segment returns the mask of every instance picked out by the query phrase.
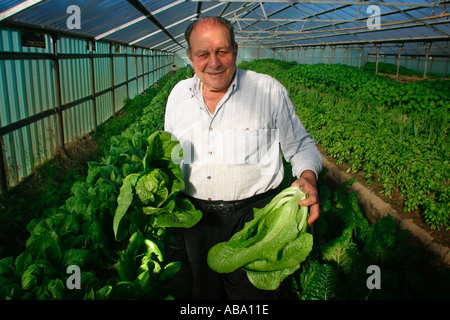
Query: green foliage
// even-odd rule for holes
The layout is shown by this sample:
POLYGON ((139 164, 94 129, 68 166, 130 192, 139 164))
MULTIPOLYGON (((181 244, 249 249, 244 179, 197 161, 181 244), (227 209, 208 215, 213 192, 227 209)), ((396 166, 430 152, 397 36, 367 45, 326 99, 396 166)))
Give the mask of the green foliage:
POLYGON ((147 151, 143 161, 143 171, 139 173, 132 173, 124 178, 117 200, 118 205, 114 216, 113 227, 116 239, 120 241, 137 231, 146 232, 149 228, 172 227, 191 227, 199 221, 202 215, 187 199, 177 197, 178 193, 184 189, 180 166, 174 163, 172 157, 176 156, 174 150, 181 150, 179 142, 173 138, 170 133, 157 131, 148 138, 147 151))
POLYGON ((312 248, 312 235, 306 232, 308 209, 297 204, 307 196, 299 187, 290 187, 283 190, 277 195, 263 208, 255 210, 253 219, 245 224, 244 228, 237 232, 226 242, 218 243, 209 250, 207 261, 210 268, 220 273, 228 273, 240 268, 246 271, 249 279, 256 287, 265 290, 274 290, 278 288, 282 280, 297 270, 300 266, 301 262, 305 260, 312 248))
MULTIPOLYGON (((90 162, 87 177, 69 185, 72 193, 62 204, 52 205, 28 224, 26 247, 17 257, 8 256, 0 260, 0 299, 172 299, 173 289, 166 282, 180 270, 180 261, 168 261, 165 250, 172 240, 169 225, 183 226, 185 222, 179 214, 157 224, 145 219, 155 215, 154 209, 146 209, 151 215, 144 214, 144 207, 153 207, 154 202, 164 203, 173 189, 182 189, 171 167, 163 166, 152 155, 154 150, 160 157, 167 150, 176 150, 168 146, 169 140, 158 141, 159 133, 151 138, 155 132, 162 130, 165 102, 171 89, 179 80, 190 77, 189 70, 181 69, 175 76, 164 79, 151 101, 141 97, 125 102, 130 105, 136 103, 136 116, 116 126, 121 129, 118 134, 105 130, 105 135, 113 135, 105 142, 102 160, 90 162), (133 216, 121 242, 116 241, 113 226, 118 206, 127 207, 122 218, 133 216), (81 289, 67 289, 67 267, 73 265, 80 266, 81 289), (157 141, 156 148, 150 147, 157 141)), ((261 277, 262 283, 277 283, 285 278, 298 299, 449 299, 450 270, 426 276, 419 272, 420 256, 404 244, 405 232, 396 231, 393 217, 382 218, 377 224, 370 225, 361 212, 356 194, 345 192, 345 185, 333 191, 320 180, 319 189, 321 216, 312 227, 280 250, 273 261, 258 260, 247 264, 247 268, 277 269, 277 277, 261 277), (381 289, 368 289, 366 282, 368 276, 367 267, 371 265, 378 265, 381 269, 381 289), (314 243, 306 259, 296 256, 289 251, 301 252, 302 236, 312 234, 314 243), (296 266, 290 269, 293 256, 296 266)), ((428 185, 434 192, 432 197, 416 188, 421 204, 436 215, 437 223, 446 217, 449 211, 448 190, 439 189, 446 172, 433 165, 443 163, 433 149, 407 135, 413 133, 419 136, 423 133, 423 123, 415 120, 397 121, 398 128, 389 128, 389 117, 373 107, 379 114, 378 118, 371 116, 372 107, 343 95, 323 94, 314 88, 298 92, 298 83, 292 82, 290 71, 296 64, 271 61, 272 68, 294 95, 294 101, 304 103, 306 107, 297 107, 309 130, 322 139, 321 144, 352 160, 354 170, 364 169, 376 180, 383 170, 391 174, 383 177, 387 189, 395 178, 407 181, 409 185, 428 185), (399 142, 411 139, 414 153, 422 154, 421 148, 425 148, 431 158, 416 162, 400 161, 396 171, 389 171, 394 162, 381 163, 389 160, 389 141, 397 141, 396 162, 410 147, 399 142), (378 146, 372 154, 346 143, 354 136, 367 143, 374 139, 378 146), (342 126, 358 119, 367 119, 365 123, 352 128, 342 126), (373 132, 361 130, 373 126, 385 141, 377 140, 373 132), (385 130, 397 131, 394 139, 383 135, 385 130), (424 166, 433 179, 425 172, 424 178, 417 178, 424 166), (411 177, 406 173, 410 164, 415 174, 411 177), (329 113, 335 103, 342 109, 329 113)), ((429 134, 430 142, 441 146, 446 142, 438 128, 429 134)), ((176 204, 184 212, 190 212, 193 205, 184 201, 176 204)), ((435 125, 445 129, 447 118, 443 118, 435 125)), ((447 155, 445 147, 440 156, 447 155)), ((257 240, 249 236, 248 241, 257 240)))
POLYGON ((421 261, 419 253, 410 248, 406 243, 407 230, 397 231, 395 219, 391 216, 383 217, 374 224, 369 224, 360 211, 355 192, 347 192, 345 186, 353 182, 349 181, 332 192, 323 181, 322 173, 319 181, 321 216, 313 226, 314 245, 311 253, 303 264, 301 269, 291 277, 291 289, 300 300, 326 299, 333 300, 347 300, 424 299, 441 299, 448 295, 441 289, 450 284, 448 277, 448 269, 431 275, 424 273, 419 267, 421 261), (369 266, 379 266, 381 274, 381 288, 369 288, 367 281, 371 274, 368 270, 369 266), (437 278, 447 284, 436 285, 437 278))
POLYGON ((349 164, 349 172, 363 171, 367 180, 380 183, 386 196, 392 196, 394 192, 398 192, 405 198, 404 207, 405 212, 421 209, 425 222, 432 228, 441 229, 450 229, 450 191, 449 187, 450 171, 450 146, 447 138, 448 132, 448 117, 450 105, 450 81, 446 80, 430 81, 426 80, 414 83, 402 83, 345 65, 330 65, 320 64, 312 65, 288 64, 271 59, 246 62, 243 67, 274 76, 289 89, 291 98, 304 125, 321 147, 339 163, 349 164))
MULTIPOLYGON (((179 268, 179 262, 166 262, 164 258, 164 246, 171 241, 170 234, 164 227, 152 228, 138 225, 146 221, 133 221, 137 227, 119 242, 115 241, 113 226, 114 214, 117 208, 120 191, 127 177, 134 174, 139 174, 155 164, 154 158, 147 156, 148 147, 154 142, 159 143, 157 151, 159 157, 167 144, 150 136, 162 128, 162 120, 154 116, 164 114, 164 102, 173 86, 180 80, 190 76, 188 71, 182 69, 167 81, 149 105, 143 108, 142 115, 125 130, 118 135, 112 136, 101 160, 90 162, 87 177, 73 184, 71 189, 72 193, 62 206, 51 207, 28 224, 27 228, 30 235, 27 241, 25 250, 16 257, 7 257, 0 260, 0 299, 81 299, 172 298, 165 287, 167 281, 179 268), (67 271, 67 267, 72 265, 78 266, 81 271, 80 277, 81 289, 69 289, 66 283, 70 275, 67 271), (127 249, 122 251, 122 246, 128 243, 127 249), (138 259, 132 263, 129 259, 138 259), (139 255, 131 257, 131 253, 139 255)), ((182 209, 191 208, 183 202, 182 209)))
POLYGON ((299 295, 298 286, 296 286, 296 291, 300 300, 332 300, 336 298, 337 286, 337 274, 332 266, 328 264, 321 264, 316 261, 314 261, 304 268, 304 270, 300 276, 300 288, 304 288, 299 295))

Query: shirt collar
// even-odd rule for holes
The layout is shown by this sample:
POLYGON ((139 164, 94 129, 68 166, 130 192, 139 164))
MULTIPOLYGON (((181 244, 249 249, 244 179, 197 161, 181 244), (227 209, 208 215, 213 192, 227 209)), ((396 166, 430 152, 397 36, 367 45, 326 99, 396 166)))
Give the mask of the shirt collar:
MULTIPOLYGON (((199 77, 195 74, 194 73, 193 79, 190 86, 191 98, 195 96, 201 96, 202 92, 201 91, 201 82, 199 77)), ((241 75, 241 71, 237 67, 236 70, 232 80, 228 89, 227 94, 229 94, 233 93, 236 89, 238 85, 238 79, 239 79, 241 75)))

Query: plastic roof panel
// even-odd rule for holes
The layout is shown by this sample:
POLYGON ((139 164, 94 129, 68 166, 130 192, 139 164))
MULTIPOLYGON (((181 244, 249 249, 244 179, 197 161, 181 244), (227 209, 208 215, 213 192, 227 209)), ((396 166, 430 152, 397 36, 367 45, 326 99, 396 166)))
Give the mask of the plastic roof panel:
POLYGON ((74 33, 99 40, 108 40, 155 49, 175 52, 186 46, 184 32, 189 23, 201 16, 210 15, 227 17, 234 25, 237 39, 247 44, 267 46, 271 48, 324 45, 345 45, 356 44, 367 46, 414 42, 432 42, 439 41, 440 45, 430 48, 441 54, 450 55, 448 44, 450 37, 450 14, 446 10, 450 0, 394 0, 367 2, 340 0, 275 0, 264 2, 257 1, 217 0, 204 1, 168 0, 62 0, 2 0, 0 4, 0 25, 13 27, 22 24, 44 30, 74 33), (71 14, 66 12, 69 5, 79 6, 81 13, 81 29, 68 30, 67 20, 71 14), (380 30, 368 30, 367 21, 372 13, 367 7, 373 3, 380 9, 380 30))

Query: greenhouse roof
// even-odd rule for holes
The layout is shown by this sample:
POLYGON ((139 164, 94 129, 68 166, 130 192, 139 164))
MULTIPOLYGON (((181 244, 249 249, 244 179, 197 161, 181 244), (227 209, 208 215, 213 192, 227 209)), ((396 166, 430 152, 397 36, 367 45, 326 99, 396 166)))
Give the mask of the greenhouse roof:
POLYGON ((399 0, 377 1, 303 0, 240 1, 234 0, 189 1, 179 0, 4 0, 0 4, 0 25, 8 27, 22 27, 85 37, 92 39, 118 42, 163 51, 176 52, 186 47, 184 32, 189 24, 200 16, 222 16, 232 21, 235 28, 237 42, 248 46, 261 45, 274 49, 280 49, 333 46, 355 46, 362 47, 371 53, 376 53, 378 48, 382 48, 383 52, 395 54, 400 49, 410 55, 418 55, 428 52, 434 55, 450 56, 450 14, 447 9, 450 0, 399 0))

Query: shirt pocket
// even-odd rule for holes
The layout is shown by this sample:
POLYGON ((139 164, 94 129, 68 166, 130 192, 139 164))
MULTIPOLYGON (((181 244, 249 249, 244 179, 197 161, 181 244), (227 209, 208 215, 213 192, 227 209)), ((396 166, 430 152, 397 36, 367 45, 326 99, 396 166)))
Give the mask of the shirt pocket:
POLYGON ((253 129, 250 128, 246 129, 224 129, 224 159, 226 164, 241 165, 258 165, 270 149, 273 142, 276 130, 266 129, 253 129))

